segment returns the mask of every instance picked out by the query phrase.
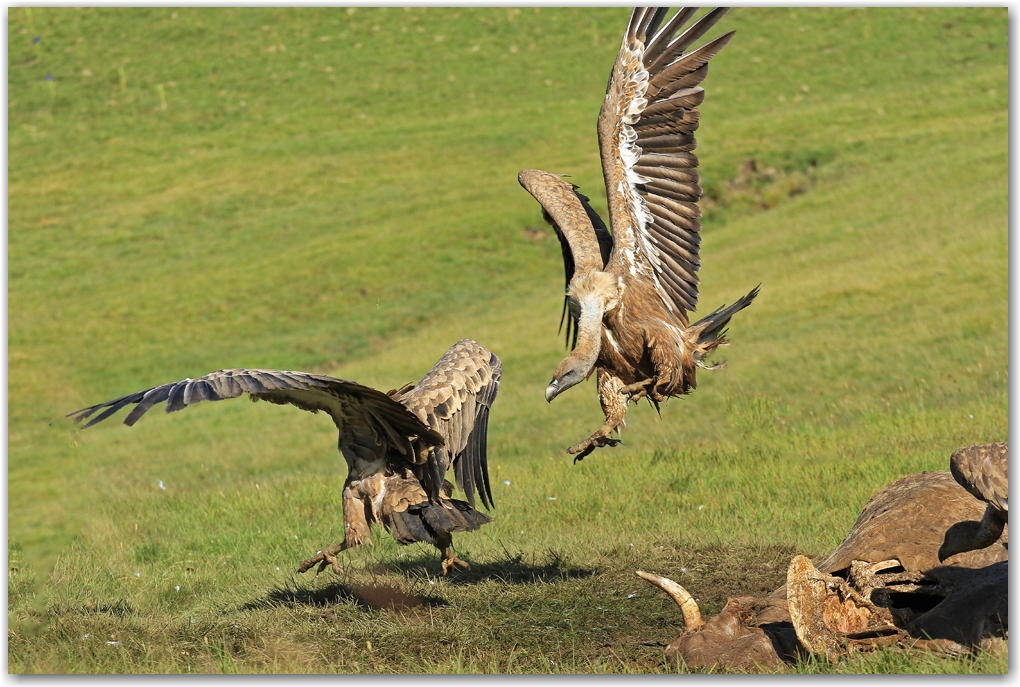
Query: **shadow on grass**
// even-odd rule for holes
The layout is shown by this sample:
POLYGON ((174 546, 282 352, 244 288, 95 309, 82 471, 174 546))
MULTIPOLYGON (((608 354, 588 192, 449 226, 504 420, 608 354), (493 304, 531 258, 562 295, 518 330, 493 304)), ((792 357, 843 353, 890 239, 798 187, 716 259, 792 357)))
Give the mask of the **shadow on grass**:
POLYGON ((341 584, 335 583, 319 588, 299 587, 275 588, 261 598, 240 606, 239 610, 246 611, 293 606, 303 606, 324 608, 340 605, 352 605, 367 610, 388 610, 399 611, 424 606, 441 607, 449 604, 441 597, 412 595, 394 586, 383 584, 341 584))
MULTIPOLYGON (((305 583, 274 588, 261 597, 235 608, 241 611, 247 611, 285 607, 308 607, 327 608, 341 605, 358 607, 364 610, 381 610, 402 611, 422 607, 448 607, 447 600, 437 596, 411 594, 394 585, 378 581, 368 584, 350 582, 345 575, 344 581, 315 587, 314 578, 305 583)), ((525 562, 522 554, 507 554, 503 560, 485 563, 469 561, 470 569, 457 568, 446 579, 447 583, 459 586, 491 581, 517 585, 546 583, 555 581, 593 577, 597 570, 566 565, 559 553, 550 551, 544 561, 525 562)), ((438 560, 429 558, 414 558, 404 561, 377 562, 368 568, 374 577, 388 573, 395 573, 406 578, 432 577, 433 569, 438 572, 438 560)))
MULTIPOLYGON (((447 577, 447 584, 466 585, 487 581, 492 581, 516 585, 539 584, 553 581, 592 577, 597 574, 597 569, 568 566, 557 552, 549 552, 546 562, 524 562, 522 554, 510 555, 500 561, 481 563, 468 561, 471 567, 467 569, 458 568, 447 577)), ((395 572, 405 575, 412 575, 420 571, 422 567, 433 567, 419 560, 408 561, 388 561, 385 567, 395 572)))

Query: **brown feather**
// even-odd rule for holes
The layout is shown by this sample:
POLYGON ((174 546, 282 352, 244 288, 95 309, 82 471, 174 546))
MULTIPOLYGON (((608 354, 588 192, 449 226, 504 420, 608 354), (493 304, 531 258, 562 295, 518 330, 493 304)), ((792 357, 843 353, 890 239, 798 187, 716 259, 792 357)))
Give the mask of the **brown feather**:
POLYGON ((639 157, 637 165, 650 167, 659 166, 685 169, 696 168, 698 164, 698 159, 696 155, 690 152, 685 151, 668 155, 655 152, 646 152, 639 157))
POLYGON ((654 96, 650 96, 650 104, 645 110, 642 116, 654 117, 665 111, 670 111, 682 106, 682 101, 676 102, 673 98, 678 94, 682 99, 688 90, 702 83, 708 75, 709 63, 702 66, 685 75, 680 76, 669 84, 661 88, 654 96))
POLYGON ((638 145, 644 150, 655 152, 658 150, 669 151, 690 151, 696 149, 696 140, 693 134, 662 134, 650 136, 645 138, 638 136, 638 145))
POLYGON ((976 498, 988 502, 1001 511, 1008 511, 1008 441, 960 448, 951 455, 950 470, 955 480, 976 498))
POLYGON ((669 21, 649 41, 645 50, 645 62, 652 65, 663 53, 667 49, 677 30, 698 11, 696 7, 689 7, 679 9, 669 21))
POLYGON ((728 10, 728 8, 716 8, 705 14, 678 37, 670 42, 653 60, 649 65, 649 72, 657 73, 670 64, 686 49, 701 37, 719 21, 728 10))
POLYGON ((697 188, 700 181, 700 175, 695 168, 686 168, 648 167, 641 165, 637 165, 633 168, 635 172, 651 179, 665 179, 674 181, 681 184, 689 184, 697 188))

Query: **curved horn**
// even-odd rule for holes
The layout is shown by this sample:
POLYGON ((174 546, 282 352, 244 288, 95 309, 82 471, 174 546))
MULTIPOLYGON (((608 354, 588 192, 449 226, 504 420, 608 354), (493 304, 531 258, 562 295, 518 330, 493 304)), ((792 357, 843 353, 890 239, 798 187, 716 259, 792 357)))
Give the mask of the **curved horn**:
POLYGON ((638 570, 635 574, 655 586, 666 592, 680 607, 684 617, 685 627, 688 631, 696 630, 704 625, 698 605, 694 599, 682 586, 667 578, 638 570))
POLYGON ((602 271, 604 266, 603 257, 593 224, 572 185, 553 174, 537 170, 524 170, 518 175, 519 183, 534 196, 560 229, 569 244, 575 266, 576 273, 584 273, 590 271, 602 271))

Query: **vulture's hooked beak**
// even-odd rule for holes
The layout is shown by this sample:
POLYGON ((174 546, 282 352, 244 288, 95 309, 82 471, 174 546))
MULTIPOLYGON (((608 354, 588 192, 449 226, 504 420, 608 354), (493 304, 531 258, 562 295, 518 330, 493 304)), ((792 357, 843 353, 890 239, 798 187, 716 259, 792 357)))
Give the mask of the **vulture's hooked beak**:
POLYGON ((545 393, 546 402, 550 402, 560 393, 561 389, 560 384, 558 380, 554 378, 547 387, 545 393))

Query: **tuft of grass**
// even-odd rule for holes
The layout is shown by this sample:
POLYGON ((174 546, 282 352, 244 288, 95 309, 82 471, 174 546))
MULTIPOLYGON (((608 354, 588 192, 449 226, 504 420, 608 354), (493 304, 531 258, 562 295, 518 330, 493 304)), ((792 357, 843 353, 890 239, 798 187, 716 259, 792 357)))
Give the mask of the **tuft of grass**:
MULTIPOLYGON (((569 174, 605 213, 594 124, 627 9, 408 8, 177 8, 17 8, 9 14, 8 387, 8 640, 10 672, 126 673, 401 672, 677 672, 661 651, 683 628, 676 605, 632 575, 637 567, 673 576, 715 613, 729 596, 779 587, 793 554, 819 555, 838 544, 871 494, 909 472, 944 468, 958 446, 1004 439, 1008 432, 1008 32, 1004 8, 789 8, 733 10, 717 28, 739 32, 712 64, 698 138, 708 204, 703 233, 702 308, 730 302, 761 281, 760 298, 732 322, 726 369, 702 376, 693 396, 630 411, 622 447, 600 450, 575 466, 563 450, 602 424, 591 383, 546 404, 541 391, 564 351, 556 331, 562 296, 560 247, 514 178, 523 167, 569 174), (342 466, 328 420, 266 404, 209 404, 168 419, 155 412, 132 430, 113 423, 77 432, 60 418, 76 408, 152 385, 232 366, 317 370, 387 389, 419 378, 452 342, 467 336, 484 343, 504 360, 504 379, 490 420, 489 454, 496 501, 495 522, 454 542, 472 570, 441 579, 436 551, 374 532, 375 546, 348 555, 343 577, 292 574, 299 561, 342 536, 342 466)), ((788 672, 1006 672, 1007 654, 995 650, 956 659, 893 650, 791 667, 788 672)))

